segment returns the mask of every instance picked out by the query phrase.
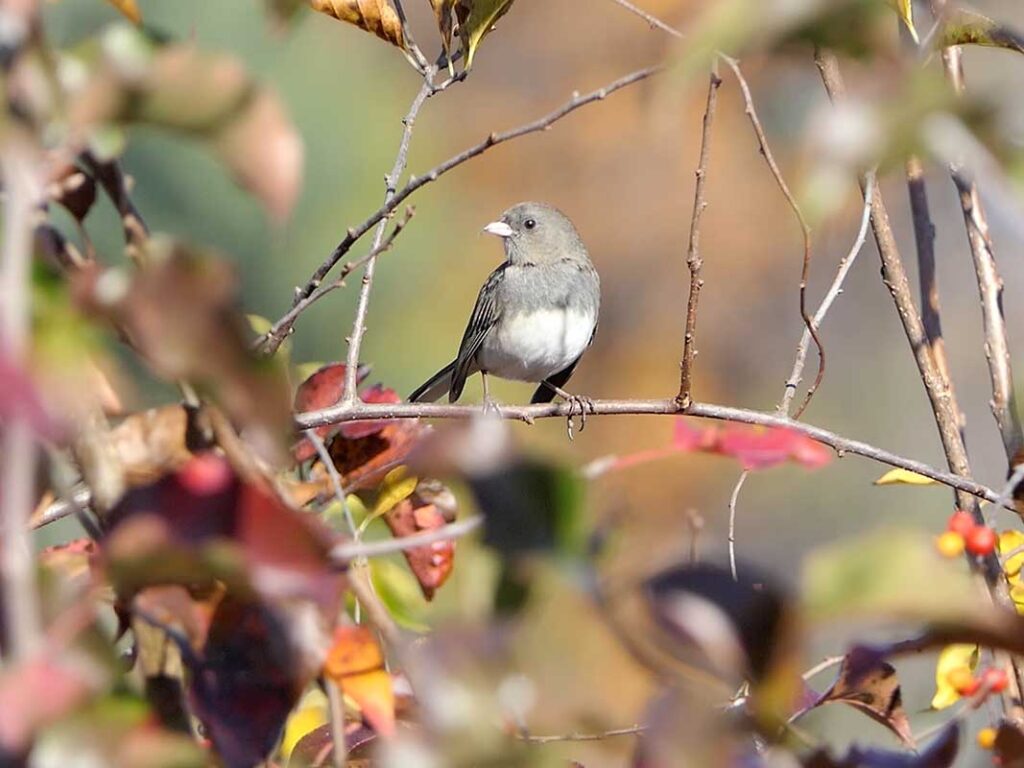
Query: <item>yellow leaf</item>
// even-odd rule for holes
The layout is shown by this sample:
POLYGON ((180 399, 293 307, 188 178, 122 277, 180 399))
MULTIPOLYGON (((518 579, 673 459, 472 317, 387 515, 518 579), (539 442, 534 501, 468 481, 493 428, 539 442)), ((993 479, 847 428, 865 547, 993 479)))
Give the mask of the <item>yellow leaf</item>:
POLYGON ((1015 584, 1011 587, 1010 594, 1011 598, 1013 601, 1018 614, 1024 615, 1024 585, 1019 584, 1015 584))
POLYGON ((388 0, 308 0, 313 10, 354 25, 406 51, 401 21, 397 13, 388 0))
POLYGON ((319 688, 314 688, 304 695, 297 706, 292 712, 286 722, 280 750, 281 757, 286 763, 297 743, 307 734, 329 722, 329 706, 327 698, 319 688))
POLYGON ((490 32, 497 20, 509 10, 514 0, 457 0, 455 8, 459 23, 459 31, 462 41, 464 54, 466 58, 465 67, 466 71, 471 68, 475 52, 484 36, 490 32))
POLYGON ((1024 566, 1024 551, 1019 552, 1007 558, 1010 553, 1024 547, 1024 532, 1013 530, 1006 530, 999 533, 998 549, 1003 560, 1003 568, 1011 584, 1016 585, 1022 584, 1021 575, 1022 566, 1024 566))
POLYGON ((876 485, 889 485, 896 484, 919 485, 926 485, 935 484, 936 481, 922 475, 903 469, 897 468, 889 471, 884 474, 873 483, 876 485))
POLYGON ((932 708, 936 710, 945 709, 955 703, 962 697, 949 681, 950 673, 961 669, 974 670, 978 663, 978 646, 971 644, 954 644, 945 647, 940 653, 937 664, 935 676, 936 684, 936 690, 931 703, 932 708))
POLYGON ((110 4, 131 21, 136 24, 141 24, 142 20, 140 11, 136 0, 107 0, 110 4))
POLYGON ((913 22, 913 5, 912 0, 888 0, 890 5, 892 5, 908 30, 915 43, 919 43, 919 38, 913 22))
POLYGON ((418 477, 409 475, 406 466, 399 466, 387 474, 381 484, 378 493, 371 515, 376 518, 390 510, 400 502, 410 496, 416 488, 418 483, 418 477))

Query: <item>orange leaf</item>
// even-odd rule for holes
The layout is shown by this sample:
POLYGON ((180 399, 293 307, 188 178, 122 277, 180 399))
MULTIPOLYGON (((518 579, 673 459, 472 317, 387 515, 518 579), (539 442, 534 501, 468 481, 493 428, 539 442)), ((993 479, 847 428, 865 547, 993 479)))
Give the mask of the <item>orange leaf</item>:
POLYGON ((341 687, 342 691, 358 705, 367 721, 380 735, 391 736, 395 731, 395 697, 390 676, 383 667, 383 655, 372 632, 365 627, 353 626, 342 626, 335 630, 333 646, 329 652, 324 667, 325 674, 341 687))

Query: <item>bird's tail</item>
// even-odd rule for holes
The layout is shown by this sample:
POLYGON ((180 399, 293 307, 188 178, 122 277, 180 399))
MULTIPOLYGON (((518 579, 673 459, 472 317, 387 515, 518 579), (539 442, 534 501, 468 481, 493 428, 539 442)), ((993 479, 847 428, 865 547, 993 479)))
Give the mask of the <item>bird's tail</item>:
POLYGON ((409 402, 435 402, 450 391, 455 365, 454 360, 435 374, 411 394, 408 398, 409 402))

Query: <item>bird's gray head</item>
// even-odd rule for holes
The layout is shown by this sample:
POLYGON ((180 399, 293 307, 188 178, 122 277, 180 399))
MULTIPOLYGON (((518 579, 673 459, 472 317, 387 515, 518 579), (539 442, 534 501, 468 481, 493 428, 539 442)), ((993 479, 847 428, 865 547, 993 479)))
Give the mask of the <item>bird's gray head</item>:
POLYGON ((544 264, 567 258, 587 258, 587 252, 577 231, 572 223, 563 213, 551 206, 535 202, 525 202, 516 205, 506 211, 499 220, 487 225, 483 230, 502 238, 507 259, 511 264, 544 264))

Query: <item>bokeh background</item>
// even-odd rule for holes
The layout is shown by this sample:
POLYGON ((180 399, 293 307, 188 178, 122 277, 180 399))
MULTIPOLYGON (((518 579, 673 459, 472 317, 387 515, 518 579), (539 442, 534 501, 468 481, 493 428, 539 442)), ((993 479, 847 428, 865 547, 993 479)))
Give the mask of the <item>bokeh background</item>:
MULTIPOLYGON (((705 80, 633 86, 561 120, 553 129, 495 148, 415 195, 416 217, 379 265, 363 353, 377 379, 406 394, 453 356, 480 284, 501 258, 499 244, 478 232, 512 203, 531 198, 561 207, 578 224, 602 278, 602 317, 597 339, 571 384, 593 398, 662 397, 676 393, 688 277, 685 260, 705 80)), ((322 16, 303 12, 290 30, 274 29, 255 0, 140 0, 149 26, 239 56, 250 70, 279 90, 306 145, 303 192, 291 221, 276 228, 201 146, 155 132, 134 132, 124 163, 136 180, 135 198, 152 228, 213 246, 238 266, 246 310, 275 319, 289 306, 293 286, 303 282, 346 231, 378 207, 402 126, 400 120, 420 82, 397 51, 369 35, 322 16)), ((759 155, 734 79, 723 71, 701 244, 705 262, 695 386, 697 399, 770 410, 779 401, 802 327, 797 302, 801 249, 798 227, 759 155)), ((469 79, 425 104, 415 128, 408 170, 419 174, 483 136, 541 115, 569 97, 672 54, 676 43, 608 0, 520 0, 483 47, 469 79)), ((939 466, 943 461, 930 411, 869 239, 821 333, 829 354, 827 376, 805 418, 812 423, 939 466)), ((873 488, 884 467, 850 456, 814 472, 785 467, 754 475, 740 496, 737 543, 740 558, 787 582, 795 581, 801 556, 817 544, 895 521, 939 530, 951 504, 945 488, 873 488)), ((595 521, 616 514, 621 524, 611 571, 634 574, 679 556, 689 547, 688 509, 706 520, 699 544, 705 558, 724 559, 727 501, 739 469, 726 459, 691 454, 638 467, 595 483, 590 505, 595 521)), ((563 618, 592 611, 578 595, 556 589, 537 611, 537 642, 549 651, 538 671, 563 690, 538 710, 539 731, 573 728, 588 718, 611 727, 637 717, 651 686, 594 621, 568 636, 563 618)), ((989 394, 977 294, 960 212, 948 174, 932 164, 928 170, 947 346, 975 473, 982 482, 999 487, 1006 464, 987 402, 989 394)), ((809 55, 744 61, 765 127, 785 174, 799 188, 809 119, 826 101, 809 55)), ((647 417, 594 418, 571 444, 561 420, 514 427, 529 448, 579 466, 598 456, 656 447, 670 440, 671 419, 647 417)), ((293 339, 293 357, 303 362, 342 359, 359 280, 302 316, 293 339)), ((1001 105, 1024 142, 1024 57, 973 49, 965 56, 970 89, 1001 105)), ((1015 362, 1024 359, 1024 267, 1019 225, 994 215, 993 238, 1006 286, 1006 310, 1015 362)), ((810 302, 814 306, 857 230, 861 204, 852 183, 842 210, 815 226, 810 302)), ((103 4, 66 1, 49 7, 48 32, 67 45, 117 19, 103 4)), ((897 172, 880 182, 910 272, 914 253, 905 185, 897 172)), ((828 710, 807 723, 885 744, 891 737, 849 712, 828 710)), ((930 716, 913 714, 931 699, 930 667, 908 664, 904 696, 917 724, 930 716)), ((690 0, 644 0, 644 8, 683 28, 705 4, 690 0)), ((621 743, 551 748, 590 765, 621 764, 621 743)), ((120 251, 116 215, 106 206, 89 221, 99 247, 111 255, 120 251)), ((433 52, 436 36, 427 2, 407 1, 418 40, 433 52)), ((1007 0, 974 3, 984 13, 1024 27, 1021 4, 1007 0)), ((846 71, 853 87, 875 87, 880 73, 862 65, 846 71)), ((527 385, 501 384, 498 399, 522 403, 532 391, 527 385)), ((808 658, 839 651, 839 629, 808 650, 808 658)), ((168 393, 141 387, 139 399, 157 403, 168 393)), ((463 398, 480 398, 475 382, 463 398)))

